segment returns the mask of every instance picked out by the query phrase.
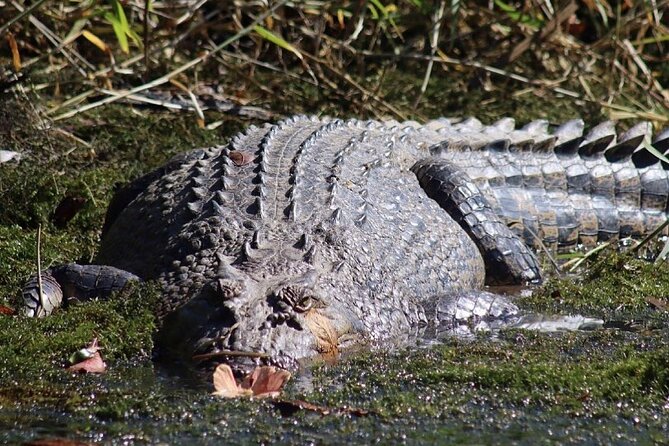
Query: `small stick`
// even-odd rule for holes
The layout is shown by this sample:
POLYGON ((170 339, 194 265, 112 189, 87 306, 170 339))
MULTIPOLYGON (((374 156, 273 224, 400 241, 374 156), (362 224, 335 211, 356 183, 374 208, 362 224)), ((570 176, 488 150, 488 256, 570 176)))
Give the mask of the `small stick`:
POLYGON ((149 43, 149 19, 148 21, 149 14, 150 0, 145 0, 144 5, 143 29, 144 47, 144 63, 145 67, 144 78, 145 82, 148 78, 150 66, 149 68, 149 49, 148 51, 149 43))
POLYGON ((0 28, 0 35, 2 35, 11 25, 20 20, 24 17, 30 14, 35 10, 41 6, 46 0, 39 0, 27 8, 22 10, 18 9, 20 13, 16 16, 12 18, 0 28))
POLYGON ((37 274, 38 284, 39 300, 42 308, 46 308, 43 301, 43 290, 41 264, 41 224, 39 224, 37 234, 37 274))
POLYGON ((192 360, 196 361, 200 361, 224 356, 231 357, 242 357, 259 358, 264 359, 269 358, 268 354, 260 352, 251 352, 227 350, 220 350, 222 351, 203 354, 196 355, 192 356, 192 360))
POLYGON ((430 40, 430 49, 432 58, 428 59, 428 64, 419 93, 416 97, 413 105, 413 109, 416 110, 421 99, 427 89, 433 68, 435 55, 437 50, 439 39, 441 24, 445 11, 446 4, 445 0, 441 0, 438 9, 435 11, 433 23, 433 31, 430 40))

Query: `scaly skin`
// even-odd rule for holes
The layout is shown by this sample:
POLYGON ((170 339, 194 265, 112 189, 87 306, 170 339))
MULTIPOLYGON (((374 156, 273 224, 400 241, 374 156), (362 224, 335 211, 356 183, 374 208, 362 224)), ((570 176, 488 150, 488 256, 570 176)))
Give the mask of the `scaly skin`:
MULTIPOLYGON (((252 127, 225 146, 193 151, 144 176, 119 193, 109 207, 98 263, 119 268, 113 281, 106 276, 105 282, 122 286, 129 272, 145 280, 156 280, 163 286, 161 346, 186 356, 219 351, 250 352, 256 359, 233 356, 228 360, 242 366, 261 358, 283 367, 293 367, 298 359, 321 353, 332 353, 355 343, 400 342, 444 315, 444 308, 458 308, 466 313, 472 290, 480 289, 486 281, 516 283, 540 280, 538 263, 526 244, 568 248, 616 236, 641 235, 665 218, 669 188, 668 175, 659 163, 651 163, 637 136, 649 133, 640 126, 617 142, 608 123, 583 138, 581 121, 571 121, 550 134, 542 120, 515 131, 509 119, 486 128, 474 119, 456 124, 444 119, 426 123, 365 122, 296 117, 272 126, 252 127), (435 299, 441 297, 440 310, 434 315, 435 299), (512 222, 521 239, 506 226, 512 222)), ((42 312, 33 281, 24 291, 30 314, 49 313, 52 307, 42 312)), ((515 314, 515 307, 495 297, 479 297, 475 308, 509 308, 515 314)), ((655 142, 660 151, 669 146, 666 131, 655 142)))

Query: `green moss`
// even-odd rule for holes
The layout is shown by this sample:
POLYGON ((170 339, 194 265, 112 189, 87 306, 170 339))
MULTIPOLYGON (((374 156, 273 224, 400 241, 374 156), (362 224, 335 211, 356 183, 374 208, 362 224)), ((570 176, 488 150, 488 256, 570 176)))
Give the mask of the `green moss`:
POLYGON ((624 254, 606 252, 591 259, 586 267, 576 276, 561 278, 554 278, 533 294, 520 300, 523 305, 539 311, 554 313, 576 312, 593 316, 597 315, 606 319, 619 318, 630 320, 635 317, 648 318, 666 318, 668 315, 655 311, 647 298, 664 299, 669 295, 669 264, 665 262, 653 263, 624 254))
POLYGON ((59 311, 47 318, 39 319, 4 316, 0 318, 0 381, 0 399, 9 397, 16 402, 31 398, 41 392, 62 394, 67 392, 77 379, 67 380, 69 373, 63 370, 71 354, 89 344, 93 338, 98 338, 105 360, 112 362, 149 359, 153 347, 152 338, 155 328, 153 313, 158 293, 152 286, 145 285, 105 301, 99 301, 73 306, 67 311, 59 311), (62 387, 53 383, 62 383, 62 387))
POLYGON ((661 407, 669 389, 669 350, 666 346, 648 352, 630 347, 628 335, 620 332, 574 333, 553 336, 509 330, 496 341, 482 340, 467 342, 452 340, 439 347, 415 351, 381 355, 377 354, 363 355, 336 366, 319 368, 316 373, 317 391, 307 397, 331 406, 352 405, 374 410, 392 419, 463 418, 474 422, 483 407, 494 412, 502 423, 505 418, 505 411, 554 417, 567 413, 601 417, 615 417, 621 413, 620 406, 631 407, 649 417, 654 416, 652 408, 661 407))

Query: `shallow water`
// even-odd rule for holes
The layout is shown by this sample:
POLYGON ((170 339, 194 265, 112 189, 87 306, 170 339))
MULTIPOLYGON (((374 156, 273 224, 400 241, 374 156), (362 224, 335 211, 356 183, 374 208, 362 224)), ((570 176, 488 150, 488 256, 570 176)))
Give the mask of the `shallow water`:
MULTIPOLYGON (((371 410, 367 416, 341 415, 299 411, 290 416, 283 416, 270 400, 226 400, 209 395, 213 389, 206 374, 145 363, 112 366, 107 374, 101 376, 65 375, 64 380, 80 381, 82 392, 72 391, 56 399, 14 407, 0 407, 0 442, 11 444, 36 439, 59 437, 109 444, 242 444, 275 443, 308 444, 380 443, 541 444, 666 444, 669 437, 669 394, 666 389, 647 389, 661 394, 647 400, 644 389, 631 389, 629 395, 602 397, 597 390, 597 377, 583 376, 584 388, 593 389, 591 397, 567 381, 555 383, 547 376, 532 384, 514 381, 514 375, 522 375, 522 368, 538 367, 536 374, 546 373, 539 366, 530 364, 514 348, 537 348, 536 338, 554 348, 553 342, 564 342, 566 346, 560 362, 580 361, 590 356, 591 343, 584 334, 542 335, 510 344, 508 339, 461 342, 404 352, 370 352, 344 359, 335 365, 317 364, 295 376, 280 399, 286 401, 300 399, 337 409, 345 406, 371 410), (485 374, 476 372, 486 362, 493 363, 496 356, 501 369, 510 365, 518 368, 518 372, 485 374), (504 352, 517 357, 503 360, 504 352), (471 359, 458 358, 460 350, 471 359)), ((612 342, 635 339, 632 335, 617 333, 600 335, 596 342, 602 343, 602 336, 612 342)), ((620 346, 606 343, 608 350, 599 353, 616 357, 620 346)))

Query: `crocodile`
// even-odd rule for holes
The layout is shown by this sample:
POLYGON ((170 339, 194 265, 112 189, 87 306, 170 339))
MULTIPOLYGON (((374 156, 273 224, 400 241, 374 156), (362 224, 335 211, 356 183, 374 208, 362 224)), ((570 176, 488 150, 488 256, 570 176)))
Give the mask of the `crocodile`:
MULTIPOLYGON (((380 345, 404 342, 422 328, 470 317, 503 319, 519 314, 515 305, 504 298, 480 290, 487 284, 540 282, 542 273, 535 249, 568 250, 615 238, 644 236, 667 219, 669 184, 667 166, 652 153, 650 123, 641 123, 618 136, 613 123, 606 121, 584 134, 584 121, 573 120, 556 127, 541 119, 518 129, 511 118, 487 126, 475 119, 439 119, 427 122, 367 121, 298 116, 273 124, 249 127, 226 144, 184 153, 118 191, 108 209, 96 266, 71 264, 53 267, 28 282, 23 291, 26 315, 43 317, 73 297, 85 299, 107 295, 134 280, 156 280, 163 289, 157 315, 162 324, 157 339, 161 350, 185 358, 218 357, 241 368, 261 362, 293 369, 302 358, 335 353, 358 344, 380 345)), ((653 138, 653 147, 662 153, 669 149, 669 129, 653 138)))

